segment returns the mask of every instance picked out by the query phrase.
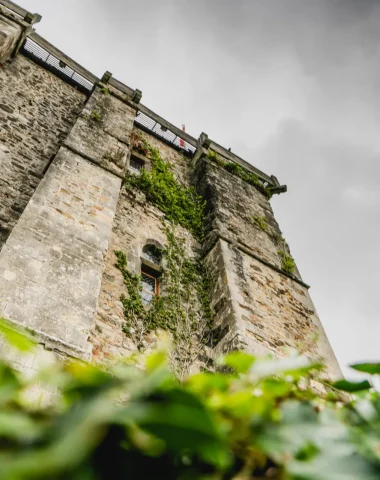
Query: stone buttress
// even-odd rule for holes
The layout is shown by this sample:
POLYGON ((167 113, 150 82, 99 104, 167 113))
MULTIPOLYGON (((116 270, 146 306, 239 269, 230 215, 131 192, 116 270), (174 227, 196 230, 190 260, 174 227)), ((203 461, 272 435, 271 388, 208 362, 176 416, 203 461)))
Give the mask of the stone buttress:
MULTIPOLYGON (((49 163, 45 173, 0 253, 0 315, 19 325, 25 326, 37 335, 40 340, 51 347, 77 357, 91 359, 91 349, 88 340, 95 313, 103 268, 103 260, 108 244, 129 150, 129 138, 136 113, 136 106, 126 94, 117 91, 112 87, 96 86, 70 131, 49 163)), ((17 158, 17 145, 9 148, 9 154, 17 158)))

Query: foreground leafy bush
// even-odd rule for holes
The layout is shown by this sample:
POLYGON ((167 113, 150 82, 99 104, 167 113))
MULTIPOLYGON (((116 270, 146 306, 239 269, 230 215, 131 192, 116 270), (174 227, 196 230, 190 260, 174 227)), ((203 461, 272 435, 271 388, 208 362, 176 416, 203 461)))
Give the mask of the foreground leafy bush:
MULTIPOLYGON (((321 368, 300 357, 278 360, 272 358, 258 359, 241 352, 230 353, 219 362, 223 373, 199 373, 180 384, 167 367, 165 351, 157 351, 145 358, 145 368, 122 364, 107 373, 95 367, 79 363, 54 364, 33 380, 27 381, 5 363, 0 363, 0 478, 13 480, 30 479, 173 479, 236 480, 257 479, 374 480, 380 478, 380 398, 367 381, 355 384, 345 381, 338 382, 330 393, 316 394, 315 379, 321 368), (58 386, 64 392, 49 408, 44 408, 25 403, 23 392, 37 382, 58 386), (349 400, 337 389, 359 391, 357 398, 349 400)), ((355 366, 365 372, 380 373, 380 364, 355 366)))

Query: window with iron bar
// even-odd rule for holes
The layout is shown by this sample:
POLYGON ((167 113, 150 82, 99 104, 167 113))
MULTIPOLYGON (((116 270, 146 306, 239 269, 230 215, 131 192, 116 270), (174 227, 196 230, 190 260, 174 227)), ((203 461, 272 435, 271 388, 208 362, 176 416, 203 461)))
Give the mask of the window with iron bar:
POLYGON ((150 245, 150 244, 144 246, 142 252, 142 257, 148 260, 157 265, 160 265, 162 255, 160 249, 155 246, 156 245, 150 245))
POLYGON ((152 303, 156 295, 159 295, 159 283, 158 278, 152 275, 145 272, 142 265, 142 270, 141 274, 142 282, 141 298, 144 305, 148 305, 152 303))
POLYGON ((131 170, 136 173, 140 173, 141 171, 144 167, 144 161, 134 156, 131 156, 129 164, 130 171, 131 170))

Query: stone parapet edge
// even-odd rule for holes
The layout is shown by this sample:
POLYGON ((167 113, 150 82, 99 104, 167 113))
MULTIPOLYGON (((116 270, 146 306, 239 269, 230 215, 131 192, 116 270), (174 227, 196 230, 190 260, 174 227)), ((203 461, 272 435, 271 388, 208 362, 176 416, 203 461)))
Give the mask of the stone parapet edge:
POLYGON ((233 240, 222 234, 218 231, 213 230, 210 235, 208 241, 210 242, 205 241, 206 247, 204 250, 202 256, 205 258, 215 245, 218 240, 222 240, 235 247, 266 266, 297 283, 307 289, 310 289, 310 285, 307 284, 300 279, 293 275, 286 272, 280 268, 273 264, 263 259, 252 251, 250 248, 240 241, 237 242, 233 240))
POLYGON ((13 320, 6 320, 12 325, 14 325, 18 328, 22 328, 28 334, 30 334, 32 341, 44 346, 47 350, 56 351, 59 353, 78 359, 86 361, 90 361, 91 357, 91 349, 87 350, 76 347, 62 340, 55 337, 42 332, 29 326, 26 326, 21 323, 16 321, 12 319, 13 320))

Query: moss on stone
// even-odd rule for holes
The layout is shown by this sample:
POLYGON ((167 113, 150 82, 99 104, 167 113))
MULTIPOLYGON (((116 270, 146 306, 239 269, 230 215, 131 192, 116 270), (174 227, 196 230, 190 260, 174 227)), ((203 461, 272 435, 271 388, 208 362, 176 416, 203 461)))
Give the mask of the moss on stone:
POLYGON ((281 266, 282 270, 288 273, 292 274, 294 271, 295 267, 295 263, 293 258, 286 252, 282 250, 281 249, 278 253, 281 259, 281 266))
POLYGON ((261 216, 255 215, 251 217, 251 218, 253 225, 262 230, 265 231, 267 230, 267 221, 265 216, 261 216))
POLYGON ((264 185, 257 175, 249 171, 243 167, 234 162, 226 161, 221 158, 217 153, 209 149, 207 153, 207 158, 208 158, 229 172, 237 176, 246 182, 258 189, 262 193, 269 199, 272 197, 272 193, 270 189, 264 185))

